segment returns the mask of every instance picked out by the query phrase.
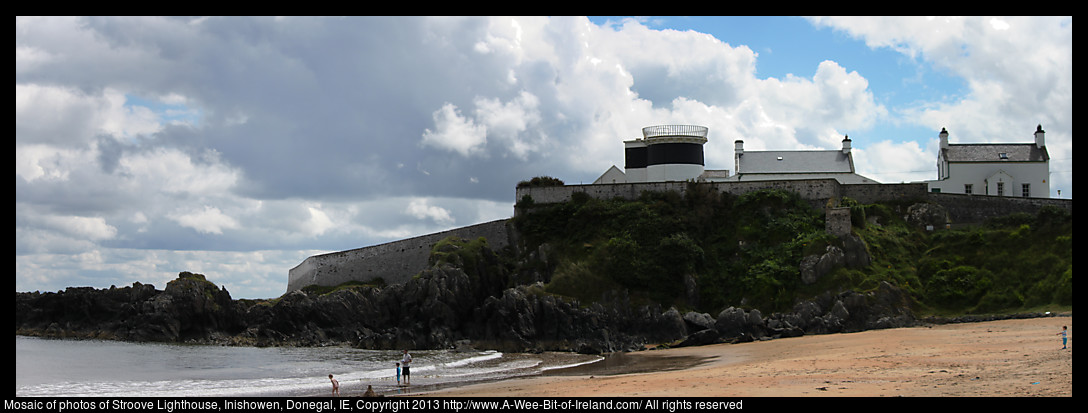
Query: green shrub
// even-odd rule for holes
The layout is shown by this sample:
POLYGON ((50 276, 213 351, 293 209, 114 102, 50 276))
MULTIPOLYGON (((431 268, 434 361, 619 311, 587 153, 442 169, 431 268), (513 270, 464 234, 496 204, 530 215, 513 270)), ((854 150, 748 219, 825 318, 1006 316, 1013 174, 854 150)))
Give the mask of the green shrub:
POLYGON ((545 285, 544 291, 550 294, 572 297, 586 303, 594 302, 601 299, 606 292, 614 289, 621 288, 618 284, 594 271, 592 271, 585 263, 565 261, 558 265, 549 283, 545 285))
POLYGON ((463 269, 469 276, 475 276, 478 272, 480 264, 480 259, 483 249, 488 248, 488 243, 485 237, 481 237, 471 240, 464 239, 456 236, 449 236, 439 241, 433 246, 428 259, 428 265, 432 266, 437 264, 446 263, 463 269))
POLYGON ((527 181, 520 181, 516 186, 517 188, 538 187, 559 186, 563 186, 564 182, 561 180, 553 177, 543 176, 538 176, 531 179, 527 181))

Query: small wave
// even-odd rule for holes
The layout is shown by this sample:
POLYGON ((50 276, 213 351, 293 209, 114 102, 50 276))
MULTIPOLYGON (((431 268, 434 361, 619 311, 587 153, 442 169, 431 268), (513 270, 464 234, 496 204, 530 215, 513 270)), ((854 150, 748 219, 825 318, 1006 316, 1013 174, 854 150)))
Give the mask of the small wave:
POLYGON ((540 360, 535 360, 527 359, 525 360, 517 360, 500 364, 496 366, 492 367, 465 369, 454 370, 442 375, 442 377, 451 378, 465 378, 485 376, 520 375, 536 373, 540 371, 533 369, 543 362, 540 360))
POLYGON ((454 361, 443 364, 444 367, 451 368, 457 368, 481 362, 503 358, 503 353, 495 351, 488 351, 482 355, 454 361))
POLYGON ((542 367, 542 371, 546 371, 562 369, 571 368, 591 364, 599 362, 605 359, 599 356, 597 358, 590 360, 561 365, 549 366, 542 367))

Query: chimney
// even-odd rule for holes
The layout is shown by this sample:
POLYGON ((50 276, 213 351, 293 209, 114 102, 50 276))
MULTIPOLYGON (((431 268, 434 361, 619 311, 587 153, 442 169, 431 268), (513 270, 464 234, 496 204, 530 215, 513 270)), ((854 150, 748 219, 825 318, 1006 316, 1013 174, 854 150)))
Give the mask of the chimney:
POLYGON ((1041 125, 1038 125, 1036 130, 1034 134, 1035 139, 1035 143, 1038 148, 1045 148, 1045 142, 1044 138, 1045 132, 1042 130, 1041 125))
POLYGON ((939 135, 940 141, 940 147, 941 149, 945 149, 949 147, 948 138, 948 133, 945 128, 942 127, 942 130, 939 135))
POLYGON ((741 174, 740 163, 740 159, 743 154, 743 140, 735 140, 735 164, 734 175, 741 174))
POLYGON ((842 143, 842 150, 843 154, 849 154, 851 151, 851 141, 848 136, 849 135, 845 135, 843 140, 842 143))

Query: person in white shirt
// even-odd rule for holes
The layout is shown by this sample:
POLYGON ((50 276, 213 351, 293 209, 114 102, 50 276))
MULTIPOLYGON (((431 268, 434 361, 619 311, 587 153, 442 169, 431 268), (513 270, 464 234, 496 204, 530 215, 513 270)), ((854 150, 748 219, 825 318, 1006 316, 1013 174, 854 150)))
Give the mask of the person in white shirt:
POLYGON ((407 385, 410 385, 410 369, 412 358, 407 349, 403 350, 403 356, 401 360, 401 372, 404 379, 404 383, 407 385))

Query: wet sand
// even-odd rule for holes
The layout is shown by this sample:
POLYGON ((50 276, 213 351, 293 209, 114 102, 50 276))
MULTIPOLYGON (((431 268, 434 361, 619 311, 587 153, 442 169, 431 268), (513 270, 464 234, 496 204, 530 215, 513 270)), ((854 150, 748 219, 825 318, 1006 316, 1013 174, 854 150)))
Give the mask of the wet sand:
POLYGON ((611 356, 602 362, 538 376, 433 389, 415 389, 409 394, 442 397, 865 397, 917 397, 960 396, 967 397, 1072 396, 1072 315, 1054 317, 940 325, 826 335, 818 335, 745 343, 644 351, 611 356), (1060 329, 1069 326, 1069 348, 1061 349, 1060 329))

